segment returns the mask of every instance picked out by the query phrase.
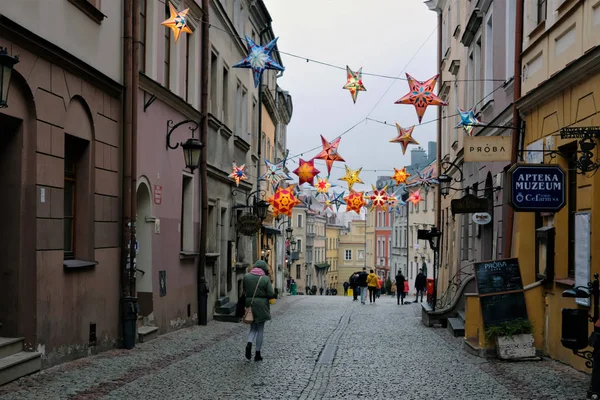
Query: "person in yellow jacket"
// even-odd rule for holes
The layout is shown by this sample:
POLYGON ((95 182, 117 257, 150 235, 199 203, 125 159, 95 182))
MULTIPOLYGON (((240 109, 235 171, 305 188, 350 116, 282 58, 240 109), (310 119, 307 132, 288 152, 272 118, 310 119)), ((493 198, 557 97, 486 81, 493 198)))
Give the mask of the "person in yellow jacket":
POLYGON ((369 299, 370 303, 375 303, 376 298, 376 294, 378 287, 379 283, 379 279, 377 275, 375 274, 373 268, 372 270, 371 268, 370 273, 367 277, 367 282, 369 293, 369 299))

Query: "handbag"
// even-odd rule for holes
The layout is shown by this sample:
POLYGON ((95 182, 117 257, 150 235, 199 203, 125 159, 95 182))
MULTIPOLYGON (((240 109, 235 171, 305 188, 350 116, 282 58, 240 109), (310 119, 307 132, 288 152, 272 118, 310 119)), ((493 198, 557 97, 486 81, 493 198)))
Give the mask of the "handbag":
POLYGON ((253 295, 252 298, 250 306, 245 308, 244 317, 243 315, 242 321, 246 324, 251 324, 254 322, 254 318, 252 310, 252 305, 262 276, 260 276, 258 281, 253 295))

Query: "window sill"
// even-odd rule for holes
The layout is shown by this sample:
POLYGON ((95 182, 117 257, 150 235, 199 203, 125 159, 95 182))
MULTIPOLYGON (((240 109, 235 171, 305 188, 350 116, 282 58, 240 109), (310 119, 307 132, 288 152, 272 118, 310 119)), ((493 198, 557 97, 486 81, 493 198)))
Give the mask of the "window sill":
POLYGON ((565 278, 561 279, 556 279, 553 281, 557 284, 567 286, 575 286, 575 282, 574 278, 565 278))
POLYGON ((90 261, 73 259, 63 260, 63 265, 64 271, 72 271, 83 270, 93 268, 99 263, 96 261, 90 261))
POLYGON ((186 251, 180 251, 180 252, 179 256, 180 260, 194 259, 195 258, 200 254, 196 252, 186 251))
POLYGON ((546 21, 545 20, 541 22, 528 34, 528 37, 531 39, 539 34, 545 30, 546 21))
POLYGON ((77 8, 85 14, 91 19, 98 24, 101 24, 102 20, 106 17, 102 12, 87 0, 67 0, 71 3, 77 8))

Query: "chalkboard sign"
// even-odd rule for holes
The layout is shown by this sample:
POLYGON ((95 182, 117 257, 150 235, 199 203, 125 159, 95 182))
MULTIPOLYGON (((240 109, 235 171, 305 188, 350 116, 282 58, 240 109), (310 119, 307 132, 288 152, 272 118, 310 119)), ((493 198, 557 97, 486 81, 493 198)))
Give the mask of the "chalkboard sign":
POLYGON ((515 292, 511 293, 507 293, 480 297, 480 301, 482 312, 484 326, 488 327, 500 324, 506 322, 518 319, 528 319, 528 317, 525 300, 523 292, 515 292))
POLYGON ((523 288, 519 265, 517 258, 479 262, 474 264, 475 275, 478 289, 480 295, 518 290, 522 290, 523 288))

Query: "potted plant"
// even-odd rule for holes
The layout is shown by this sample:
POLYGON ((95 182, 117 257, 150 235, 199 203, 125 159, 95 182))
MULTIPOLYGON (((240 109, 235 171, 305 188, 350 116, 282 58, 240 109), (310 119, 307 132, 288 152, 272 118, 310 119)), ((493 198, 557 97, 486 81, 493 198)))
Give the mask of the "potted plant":
POLYGON ((505 322, 486 328, 485 333, 487 341, 495 341, 497 354, 500 359, 518 359, 536 357, 535 351, 533 333, 533 327, 530 321, 526 319, 516 319, 514 320, 505 322))

